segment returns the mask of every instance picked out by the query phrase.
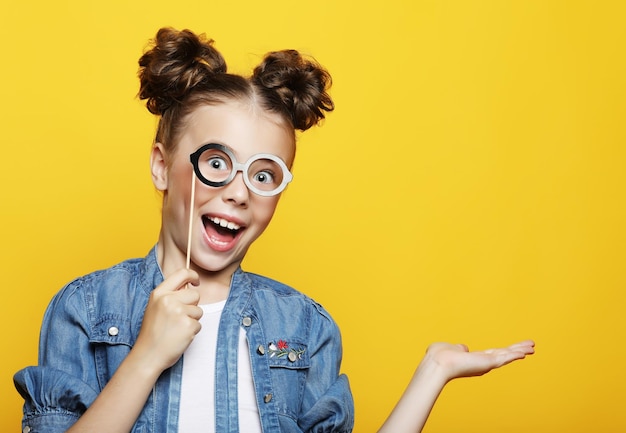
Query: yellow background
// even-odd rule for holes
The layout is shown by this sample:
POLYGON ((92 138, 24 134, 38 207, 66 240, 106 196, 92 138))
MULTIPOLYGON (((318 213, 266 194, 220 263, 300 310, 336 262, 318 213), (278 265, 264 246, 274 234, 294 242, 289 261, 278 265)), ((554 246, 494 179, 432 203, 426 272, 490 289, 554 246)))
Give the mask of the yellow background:
POLYGON ((149 178, 148 155, 156 123, 137 99, 136 63, 148 39, 164 24, 208 33, 234 72, 248 73, 266 51, 292 47, 315 56, 333 74, 336 109, 322 126, 301 136, 293 182, 285 193, 274 222, 247 257, 245 267, 291 284, 320 301, 340 323, 344 340, 344 370, 349 374, 356 402, 357 432, 374 432, 391 409, 430 341, 464 342, 476 350, 529 338, 537 340, 537 355, 484 376, 452 382, 443 393, 425 430, 429 432, 626 432, 624 405, 626 350, 624 342, 625 220, 626 8, 621 1, 494 0, 474 1, 179 1, 12 1, 0 6, 1 241, 2 300, 0 304, 0 431, 18 431, 22 403, 11 382, 14 371, 36 362, 38 332, 43 312, 51 296, 72 278, 148 252, 158 235, 160 202, 149 178))

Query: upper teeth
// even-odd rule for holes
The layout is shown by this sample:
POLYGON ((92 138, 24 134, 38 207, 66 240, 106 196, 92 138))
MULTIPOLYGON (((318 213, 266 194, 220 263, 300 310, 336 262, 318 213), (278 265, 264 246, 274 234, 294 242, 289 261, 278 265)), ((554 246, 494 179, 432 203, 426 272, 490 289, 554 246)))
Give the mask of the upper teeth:
POLYGON ((214 223, 223 227, 227 228, 231 230, 236 230, 241 229, 239 225, 231 221, 228 221, 222 218, 216 217, 211 217, 210 220, 214 223))

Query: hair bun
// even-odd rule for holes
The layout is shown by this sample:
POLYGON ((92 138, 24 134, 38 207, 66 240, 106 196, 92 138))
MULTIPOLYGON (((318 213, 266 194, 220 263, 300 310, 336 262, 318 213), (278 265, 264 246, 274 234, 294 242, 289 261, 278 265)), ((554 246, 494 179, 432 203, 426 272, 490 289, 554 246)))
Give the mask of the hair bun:
POLYGON ((264 93, 272 105, 283 107, 283 111, 292 119, 294 128, 304 131, 315 125, 325 117, 325 113, 334 110, 334 104, 328 92, 331 85, 331 75, 314 60, 304 58, 297 50, 284 50, 267 53, 261 64, 254 69, 252 80, 264 93))
POLYGON ((177 31, 171 28, 161 28, 152 42, 152 46, 145 52, 139 60, 139 76, 140 82, 139 99, 147 100, 146 105, 149 111, 154 114, 160 115, 175 103, 182 102, 189 91, 200 83, 211 79, 212 74, 226 73, 226 63, 222 56, 213 46, 213 40, 209 39, 203 34, 197 35, 188 30, 177 31))

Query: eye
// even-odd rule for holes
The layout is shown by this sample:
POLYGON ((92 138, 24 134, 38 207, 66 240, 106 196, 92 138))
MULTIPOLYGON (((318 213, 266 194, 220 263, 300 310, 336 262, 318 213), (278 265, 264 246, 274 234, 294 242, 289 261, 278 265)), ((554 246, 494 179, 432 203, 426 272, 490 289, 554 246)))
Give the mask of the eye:
POLYGON ((266 171, 261 171, 254 174, 253 179, 256 183, 257 182, 264 184, 270 184, 274 182, 274 175, 271 171, 265 170, 266 171))
POLYGON ((208 165, 210 169, 215 170, 228 170, 228 164, 226 160, 224 158, 216 156, 213 156, 207 160, 208 165))

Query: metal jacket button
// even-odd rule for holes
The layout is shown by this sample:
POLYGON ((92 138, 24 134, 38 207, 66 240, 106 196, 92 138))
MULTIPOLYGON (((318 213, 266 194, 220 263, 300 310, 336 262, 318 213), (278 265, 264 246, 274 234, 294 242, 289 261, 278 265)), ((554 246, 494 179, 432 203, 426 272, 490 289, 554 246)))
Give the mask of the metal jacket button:
POLYGON ((272 394, 271 393, 264 395, 264 402, 267 403, 271 402, 272 398, 272 394))
POLYGON ((249 317, 244 317, 242 321, 242 324, 247 327, 249 327, 252 323, 252 319, 249 317))
POLYGON ((108 329, 108 334, 111 336, 117 336, 119 333, 119 329, 117 327, 113 326, 108 329))
POLYGON ((257 349, 257 351, 260 355, 264 355, 265 353, 265 347, 263 345, 259 345, 257 349))

